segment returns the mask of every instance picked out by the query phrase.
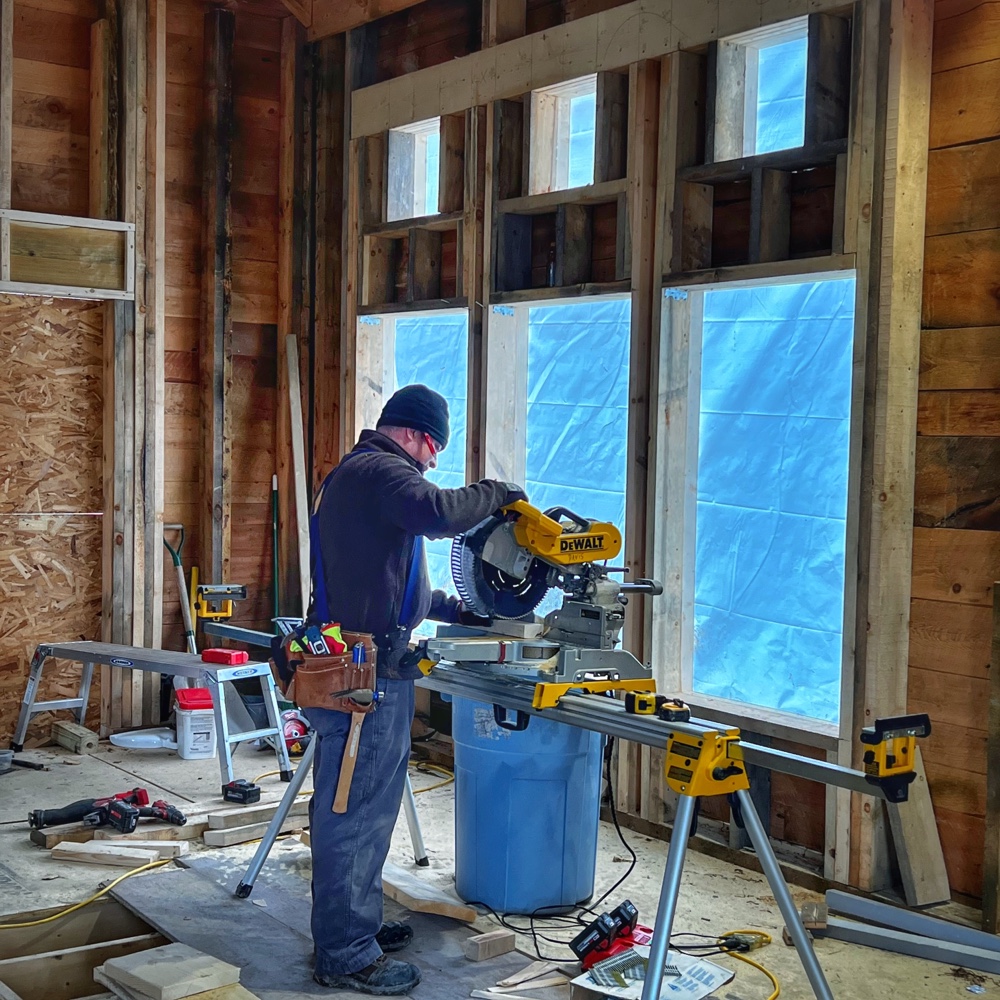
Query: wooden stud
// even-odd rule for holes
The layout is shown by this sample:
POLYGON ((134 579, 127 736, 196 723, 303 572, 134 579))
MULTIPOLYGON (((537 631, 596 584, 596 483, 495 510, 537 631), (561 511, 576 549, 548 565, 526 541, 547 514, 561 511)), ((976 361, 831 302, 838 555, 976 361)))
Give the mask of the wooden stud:
POLYGON ((407 302, 429 301, 440 298, 441 278, 441 233, 419 229, 411 229, 409 236, 409 250, 407 260, 407 302))
POLYGON ((0 209, 11 208, 12 178, 13 83, 13 16, 14 0, 0 0, 0 209))
POLYGON ((751 204, 749 261, 755 263, 784 260, 789 256, 789 237, 791 216, 790 205, 790 175, 784 171, 757 168, 753 171, 751 182, 751 204))
POLYGON ((595 158, 594 179, 595 183, 625 178, 627 169, 628 141, 627 125, 628 121, 628 95, 629 79, 627 73, 611 72, 597 73, 596 111, 595 118, 595 158))
POLYGON ((986 783, 986 827, 983 869, 982 929, 990 933, 1000 933, 1000 583, 994 581, 992 591, 992 632, 989 671, 989 694, 986 783))
POLYGON ((494 290, 498 292, 512 291, 531 287, 531 251, 532 217, 512 214, 501 214, 496 221, 495 270, 494 290))
POLYGON ((575 204, 562 204, 556 211, 556 239, 554 287, 561 287, 580 284, 590 281, 592 256, 592 221, 591 210, 586 206, 575 204))
MULTIPOLYGON (((144 634, 147 645, 159 649, 162 644, 163 614, 163 545, 162 532, 165 484, 165 393, 166 143, 166 0, 147 0, 147 103, 146 141, 147 193, 145 227, 145 364, 142 376, 145 382, 144 445, 145 470, 143 499, 145 562, 144 585, 144 634)), ((160 675, 143 672, 143 724, 150 725, 160 722, 160 675)))
MULTIPOLYGON (((293 332, 295 208, 296 109, 298 31, 293 17, 282 19, 280 59, 278 195, 278 306, 277 343, 280 347, 293 332)), ((290 408, 285 404, 288 397, 288 354, 280 348, 277 352, 278 402, 275 421, 275 449, 279 512, 278 525, 278 565, 273 569, 277 573, 280 614, 289 613, 291 606, 289 599, 295 592, 297 575, 296 548, 294 541, 294 481, 290 408)))
POLYGON ((495 124, 493 151, 496 200, 501 201, 527 194, 527 189, 523 181, 525 172, 524 163, 525 142, 524 138, 526 119, 524 101, 498 101, 493 109, 495 124))
MULTIPOLYGON (((920 323, 931 67, 932 10, 920 0, 893 0, 884 8, 888 22, 879 25, 880 46, 878 64, 885 74, 873 103, 864 113, 874 115, 874 131, 886 138, 876 167, 871 229, 859 214, 857 294, 867 346, 866 417, 871 430, 861 454, 861 510, 856 658, 854 726, 906 711, 907 651, 913 533, 914 452, 920 323)), ((885 817, 879 801, 857 796, 851 882, 868 891, 883 887, 890 878, 884 846, 885 817)), ((859 747, 855 748, 855 766, 861 765, 859 747)))
POLYGON ((466 449, 466 475, 471 483, 485 477, 484 400, 483 375, 488 312, 483 303, 488 301, 488 287, 492 262, 492 241, 486 238, 486 233, 493 231, 492 223, 494 199, 492 130, 494 126, 494 109, 492 105, 486 108, 471 109, 467 114, 465 173, 465 212, 462 225, 462 257, 463 289, 468 290, 467 434, 466 449))
POLYGON ((482 39, 483 47, 486 48, 524 36, 526 32, 526 16, 527 0, 483 0, 483 24, 482 39))
POLYGON ((845 18, 833 14, 815 13, 808 16, 808 28, 804 142, 807 146, 845 137, 848 133, 851 86, 851 23, 845 18))
MULTIPOLYGON (((437 211, 441 213, 459 212, 463 210, 465 193, 465 162, 466 114, 464 113, 442 116, 440 123, 439 197, 437 211)), ((427 206, 429 212, 434 206, 427 206)))
POLYGON ((304 618, 308 611, 311 593, 311 563, 310 556, 308 480, 305 465, 306 460, 298 345, 296 337, 290 333, 285 339, 289 387, 288 404, 290 412, 295 498, 296 532, 299 593, 299 612, 304 618))
POLYGON ((713 218, 714 212, 714 186, 683 181, 679 184, 681 244, 678 265, 679 271, 689 271, 712 267, 713 218))
MULTIPOLYGON (((632 284, 627 451, 626 466, 630 472, 625 503, 626 550, 623 555, 631 579, 643 578, 651 561, 653 535, 648 529, 651 506, 647 494, 655 480, 646 476, 651 466, 651 396, 659 385, 660 291, 662 279, 662 249, 663 219, 656 216, 664 203, 657 190, 660 116, 660 60, 646 60, 630 67, 628 134, 633 137, 630 151, 628 196, 632 249, 632 284)), ((643 662, 650 660, 651 617, 652 603, 637 595, 631 600, 622 637, 623 646, 643 662)), ((660 768, 653 771, 647 763, 640 784, 640 810, 647 815, 654 802, 660 799, 663 778, 660 768)))
POLYGON ((109 82, 109 65, 111 58, 109 21, 101 19, 91 24, 90 111, 89 213, 92 218, 110 219, 108 179, 109 163, 109 146, 108 135, 110 110, 107 89, 109 82))
POLYGON ((341 409, 339 396, 343 297, 343 245, 339 237, 343 230, 346 189, 346 178, 342 169, 345 153, 345 82, 343 70, 346 38, 339 36, 322 43, 318 48, 320 86, 317 105, 316 220, 317 245, 324 247, 322 280, 316 282, 318 322, 313 340, 313 492, 317 489, 339 458, 341 409))
POLYGON ((230 500, 231 490, 232 430, 228 401, 232 378, 232 220, 231 201, 233 112, 232 75, 235 14, 218 8, 205 15, 205 116, 203 276, 203 339, 200 353, 202 369, 202 445, 205 463, 201 504, 201 580, 206 583, 220 583, 229 581, 231 550, 230 500))

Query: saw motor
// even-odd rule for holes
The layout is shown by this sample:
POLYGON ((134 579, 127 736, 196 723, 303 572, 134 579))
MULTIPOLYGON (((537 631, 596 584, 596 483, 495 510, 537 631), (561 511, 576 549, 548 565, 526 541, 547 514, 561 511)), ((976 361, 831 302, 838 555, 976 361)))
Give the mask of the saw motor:
POLYGON ((596 564, 619 556, 622 546, 621 534, 613 524, 585 519, 563 507, 543 511, 520 499, 486 519, 469 531, 454 539, 451 557, 452 572, 459 596, 468 609, 483 617, 507 619, 523 619, 532 614, 552 587, 557 587, 576 599, 595 598, 599 582, 606 578, 607 568, 596 564))

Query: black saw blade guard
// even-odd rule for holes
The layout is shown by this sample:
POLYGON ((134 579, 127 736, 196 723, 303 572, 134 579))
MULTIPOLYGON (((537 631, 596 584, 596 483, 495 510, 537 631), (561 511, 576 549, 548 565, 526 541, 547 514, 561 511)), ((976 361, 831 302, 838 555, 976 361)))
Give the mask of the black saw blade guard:
POLYGON ((467 609, 483 617, 505 619, 519 619, 531 614, 549 590, 547 565, 537 558, 533 560, 525 579, 520 580, 485 562, 482 558, 485 542, 494 531, 507 521, 504 515, 497 513, 487 518, 471 529, 453 540, 451 555, 452 574, 459 597, 467 609))

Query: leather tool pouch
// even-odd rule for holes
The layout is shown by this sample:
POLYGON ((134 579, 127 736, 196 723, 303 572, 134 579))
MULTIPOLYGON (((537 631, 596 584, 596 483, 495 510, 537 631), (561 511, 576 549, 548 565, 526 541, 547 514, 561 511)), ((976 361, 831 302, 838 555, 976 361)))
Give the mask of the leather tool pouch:
POLYGON ((341 655, 317 656, 306 652, 289 650, 288 646, 294 637, 287 637, 283 645, 288 667, 294 671, 291 681, 284 689, 285 696, 302 708, 323 708, 350 714, 359 713, 367 714, 375 709, 375 703, 360 705, 339 693, 357 689, 374 691, 376 687, 376 649, 372 635, 343 631, 342 635, 348 647, 347 652, 341 655), (359 641, 365 644, 366 662, 360 665, 353 663, 352 649, 359 641))

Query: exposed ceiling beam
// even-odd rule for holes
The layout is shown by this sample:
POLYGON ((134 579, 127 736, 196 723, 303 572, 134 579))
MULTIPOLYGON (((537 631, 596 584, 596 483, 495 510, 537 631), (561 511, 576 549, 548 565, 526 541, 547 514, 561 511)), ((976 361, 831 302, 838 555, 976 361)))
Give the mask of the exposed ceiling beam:
POLYGON ((416 5, 421 0, 312 0, 312 22, 309 29, 309 40, 315 40, 343 32, 416 5))
POLYGON ((283 5, 304 27, 309 28, 311 24, 312 18, 313 0, 282 0, 283 5))

